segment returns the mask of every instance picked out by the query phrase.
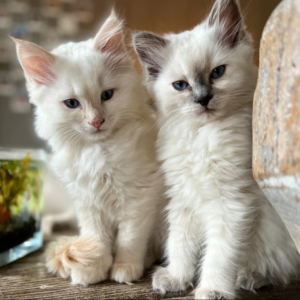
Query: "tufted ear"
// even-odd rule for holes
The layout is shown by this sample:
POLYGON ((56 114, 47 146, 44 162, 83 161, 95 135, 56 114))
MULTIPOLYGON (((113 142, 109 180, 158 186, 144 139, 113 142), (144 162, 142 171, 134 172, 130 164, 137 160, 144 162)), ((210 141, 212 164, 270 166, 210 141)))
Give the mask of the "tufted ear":
POLYGON ((94 48, 98 51, 103 52, 107 52, 116 56, 122 55, 122 54, 126 53, 126 49, 124 44, 123 21, 119 19, 114 10, 112 10, 111 14, 102 26, 94 39, 94 48))
POLYGON ((240 10, 239 3, 235 0, 216 0, 216 1, 212 9, 208 18, 208 26, 215 26, 219 29, 220 35, 220 41, 230 46, 230 47, 234 47, 237 43, 243 39, 245 35, 243 19, 240 10))
POLYGON ((157 77, 162 68, 163 64, 166 59, 166 47, 169 41, 164 38, 151 33, 147 32, 140 31, 133 34, 133 43, 135 50, 139 57, 141 63, 145 71, 148 76, 153 79, 157 77))
POLYGON ((56 77, 51 70, 51 68, 55 61, 55 56, 37 45, 33 43, 18 39, 12 38, 16 45, 18 59, 24 71, 27 81, 34 86, 38 85, 42 85, 51 86, 53 83, 56 77))

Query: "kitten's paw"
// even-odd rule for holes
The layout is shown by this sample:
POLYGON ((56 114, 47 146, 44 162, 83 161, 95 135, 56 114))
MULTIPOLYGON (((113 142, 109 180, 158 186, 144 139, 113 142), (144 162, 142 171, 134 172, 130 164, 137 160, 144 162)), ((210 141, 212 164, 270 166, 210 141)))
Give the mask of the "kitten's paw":
POLYGON ((200 299, 217 300, 224 300, 235 299, 234 295, 232 294, 221 292, 211 290, 203 289, 199 288, 201 289, 196 289, 194 293, 195 293, 195 299, 200 299))
POLYGON ((113 259, 112 255, 108 254, 100 257, 91 264, 87 266, 79 264, 77 264, 71 271, 71 275, 72 285, 80 285, 87 286, 91 284, 95 284, 105 280, 108 278, 109 270, 112 264, 113 259))
POLYGON ((46 265, 49 272, 56 274, 64 278, 71 277, 72 281, 72 284, 77 284, 86 286, 92 284, 105 280, 108 276, 108 272, 112 264, 112 257, 104 245, 100 243, 97 239, 90 237, 62 237, 49 245, 46 254, 46 265))
POLYGON ((190 283, 182 282, 170 274, 169 270, 166 268, 160 268, 154 273, 153 278, 152 285, 153 289, 158 291, 163 294, 167 292, 174 292, 185 291, 190 283))
POLYGON ((143 265, 138 264, 124 263, 115 263, 112 268, 111 275, 111 279, 117 282, 122 283, 129 283, 137 280, 141 278, 143 274, 144 270, 144 269, 143 265))
POLYGON ((260 274, 252 272, 244 272, 238 275, 236 287, 239 289, 239 288, 256 293, 255 290, 260 288, 266 285, 270 284, 269 280, 260 274))

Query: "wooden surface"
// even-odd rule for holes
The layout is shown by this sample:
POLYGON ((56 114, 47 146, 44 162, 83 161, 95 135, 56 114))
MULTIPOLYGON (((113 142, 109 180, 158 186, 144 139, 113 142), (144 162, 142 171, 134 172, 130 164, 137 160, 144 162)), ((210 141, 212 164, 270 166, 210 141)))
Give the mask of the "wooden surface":
POLYGON ((259 78, 254 101, 253 124, 253 169, 254 177, 270 201, 283 219, 300 252, 300 41, 300 0, 284 0, 273 12, 265 27, 261 43, 260 55, 259 78))
MULTIPOLYGON (((151 272, 148 272, 142 280, 132 285, 123 285, 108 281, 87 287, 72 286, 69 280, 56 277, 47 273, 44 263, 44 248, 0 269, 0 300, 13 299, 172 299, 192 299, 191 290, 187 293, 175 294, 168 294, 163 297, 159 294, 153 291, 151 287, 151 272)), ((240 299, 300 299, 300 281, 286 288, 272 287, 263 288, 256 294, 242 291, 240 294, 240 299)))

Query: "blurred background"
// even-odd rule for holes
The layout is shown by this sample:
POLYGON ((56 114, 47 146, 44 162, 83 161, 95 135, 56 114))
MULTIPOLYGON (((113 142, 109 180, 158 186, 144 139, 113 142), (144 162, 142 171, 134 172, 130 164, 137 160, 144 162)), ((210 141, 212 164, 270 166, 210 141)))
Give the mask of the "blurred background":
MULTIPOLYGON (((208 14, 214 1, 209 0, 82 0, 0 0, 0 147, 37 148, 46 148, 45 143, 34 134, 33 115, 34 108, 29 104, 22 70, 17 60, 14 44, 8 37, 9 35, 36 43, 49 50, 61 43, 68 41, 77 41, 93 37, 101 24, 101 20, 108 16, 110 9, 114 6, 119 14, 125 18, 127 27, 132 30, 147 30, 159 33, 170 32, 178 32, 192 28, 201 21, 204 16, 208 14)), ((249 30, 253 36, 256 50, 255 63, 258 64, 258 55, 259 43, 263 28, 270 14, 280 1, 276 0, 240 0, 244 16, 249 30)))

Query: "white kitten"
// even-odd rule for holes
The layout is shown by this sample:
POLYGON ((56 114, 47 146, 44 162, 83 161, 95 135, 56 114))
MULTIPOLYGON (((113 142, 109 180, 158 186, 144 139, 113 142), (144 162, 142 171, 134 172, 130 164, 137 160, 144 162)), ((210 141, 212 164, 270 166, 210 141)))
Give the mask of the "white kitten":
POLYGON ((124 45, 122 23, 113 12, 94 39, 78 43, 65 44, 49 52, 32 43, 16 40, 18 57, 24 70, 31 102, 36 105, 36 129, 40 137, 48 141, 53 149, 52 165, 56 173, 66 185, 75 202, 75 206, 80 228, 80 237, 64 237, 50 246, 47 256, 47 269, 64 277, 70 276, 73 284, 89 285, 106 279, 111 268, 111 278, 118 282, 129 282, 139 279, 143 274, 145 256, 154 225, 157 221, 157 212, 162 201, 161 186, 155 154, 156 129, 147 104, 147 97, 139 76, 133 68, 133 61, 129 56, 124 45))
POLYGON ((218 0, 215 4, 208 18, 192 30, 160 37, 147 32, 139 32, 134 35, 133 42, 145 71, 147 88, 156 100, 162 122, 158 139, 158 151, 171 201, 168 207, 169 236, 167 244, 168 266, 160 269, 154 274, 153 287, 161 292, 185 290, 192 282, 196 273, 199 277, 195 295, 196 299, 212 299, 235 298, 237 288, 241 288, 253 291, 266 284, 287 284, 296 275, 299 256, 292 240, 280 218, 263 195, 252 176, 251 162, 252 148, 251 132, 252 100, 256 82, 257 70, 252 64, 253 49, 251 38, 245 30, 238 3, 233 0, 218 0))

